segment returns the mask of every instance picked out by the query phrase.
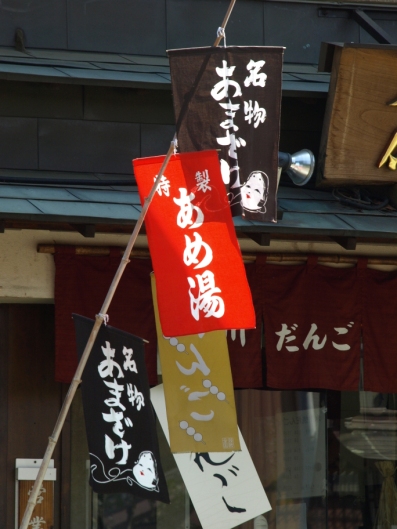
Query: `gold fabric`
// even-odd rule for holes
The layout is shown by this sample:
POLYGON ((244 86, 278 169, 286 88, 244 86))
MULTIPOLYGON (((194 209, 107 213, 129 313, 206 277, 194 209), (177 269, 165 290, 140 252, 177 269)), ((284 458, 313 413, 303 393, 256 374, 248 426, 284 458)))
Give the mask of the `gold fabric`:
POLYGON ((225 331, 217 331, 204 334, 165 338, 162 333, 157 305, 154 273, 152 275, 152 287, 162 376, 163 380, 170 439, 170 445, 172 453, 189 452, 228 452, 240 450, 233 385, 225 331))

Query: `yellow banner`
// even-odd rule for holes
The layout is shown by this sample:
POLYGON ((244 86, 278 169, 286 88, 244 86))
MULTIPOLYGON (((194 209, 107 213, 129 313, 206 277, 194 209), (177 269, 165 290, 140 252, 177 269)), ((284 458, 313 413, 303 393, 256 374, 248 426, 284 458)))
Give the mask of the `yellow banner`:
POLYGON ((175 337, 163 337, 158 313, 155 280, 154 273, 151 278, 158 342, 170 436, 170 446, 173 453, 190 452, 227 452, 240 450, 233 385, 225 331, 217 331, 204 334, 175 337))

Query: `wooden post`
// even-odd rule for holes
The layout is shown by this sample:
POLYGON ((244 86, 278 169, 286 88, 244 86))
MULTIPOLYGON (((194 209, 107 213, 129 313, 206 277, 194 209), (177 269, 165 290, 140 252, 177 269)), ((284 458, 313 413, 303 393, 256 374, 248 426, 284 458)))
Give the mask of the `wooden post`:
MULTIPOLYGON (((58 417, 57 421, 52 434, 49 438, 48 445, 35 482, 29 498, 21 524, 19 529, 28 529, 28 525, 37 500, 44 477, 70 407, 74 396, 78 387, 81 382, 81 377, 96 338, 99 331, 123 273, 126 266, 129 262, 129 258, 150 204, 160 182, 161 178, 176 147, 176 134, 170 145, 168 152, 149 195, 145 200, 142 210, 125 250, 119 266, 114 277, 103 304, 100 312, 96 315, 94 325, 79 363, 58 417)), ((231 0, 229 7, 221 27, 224 30, 228 21, 236 0, 231 0)), ((218 45, 223 36, 219 35, 216 40, 214 46, 218 45)))

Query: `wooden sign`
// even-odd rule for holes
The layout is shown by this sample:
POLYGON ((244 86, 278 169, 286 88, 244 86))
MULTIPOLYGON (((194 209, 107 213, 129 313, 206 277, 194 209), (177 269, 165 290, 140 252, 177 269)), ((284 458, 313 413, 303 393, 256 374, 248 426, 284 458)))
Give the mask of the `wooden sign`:
MULTIPOLYGON (((49 481, 45 480, 42 484, 30 522, 30 527, 37 529, 50 529, 54 527, 54 481, 49 481)), ((34 480, 24 480, 18 482, 19 490, 19 519, 18 526, 20 526, 26 507, 28 501, 35 482, 34 480)))
MULTIPOLYGON (((36 503, 31 516, 29 526, 30 529, 54 529, 54 483, 56 479, 56 470, 54 467, 54 461, 52 458, 45 473, 43 481, 37 497, 36 503)), ((31 494, 42 462, 42 459, 22 459, 18 458, 15 460, 16 486, 16 518, 15 522, 20 526, 31 494)))
POLYGON ((397 47, 389 45, 364 45, 346 44, 341 46, 334 46, 331 80, 323 128, 318 167, 318 182, 322 185, 389 184, 397 182, 397 147, 396 134, 397 128, 397 47))

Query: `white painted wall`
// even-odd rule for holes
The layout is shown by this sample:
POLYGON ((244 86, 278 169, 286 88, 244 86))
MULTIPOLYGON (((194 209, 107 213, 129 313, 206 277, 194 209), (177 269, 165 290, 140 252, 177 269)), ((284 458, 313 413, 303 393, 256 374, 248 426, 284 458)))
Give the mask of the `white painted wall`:
MULTIPOLYGON (((99 234, 93 239, 88 239, 77 233, 41 231, 31 230, 6 230, 0 237, 0 303, 51 303, 54 299, 54 284, 55 268, 53 255, 38 253, 37 248, 38 244, 67 244, 103 246, 101 245, 126 246, 129 239, 128 235, 99 234)), ((146 237, 138 236, 137 247, 142 247, 146 242, 146 237)))

